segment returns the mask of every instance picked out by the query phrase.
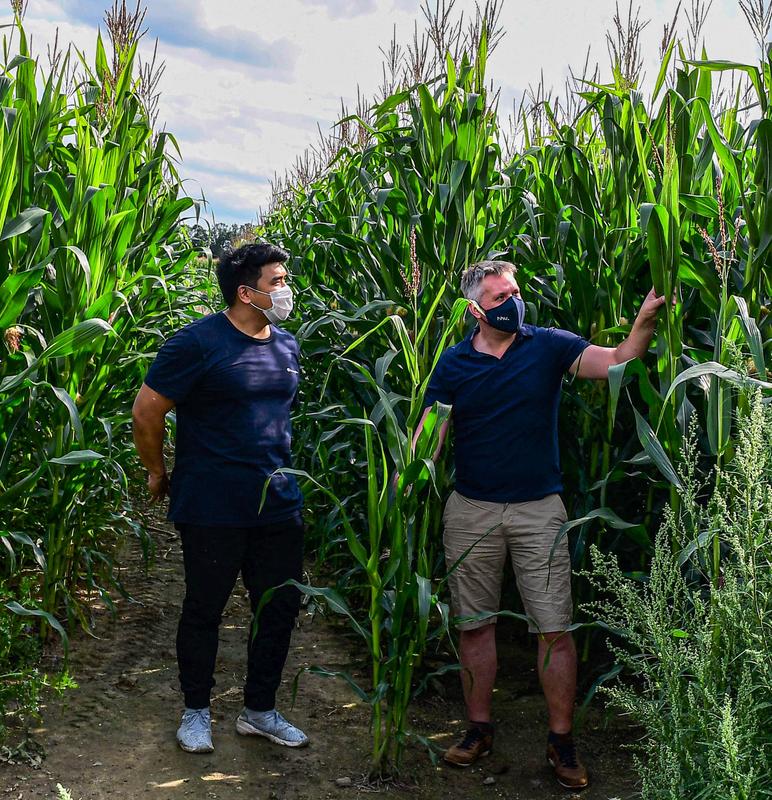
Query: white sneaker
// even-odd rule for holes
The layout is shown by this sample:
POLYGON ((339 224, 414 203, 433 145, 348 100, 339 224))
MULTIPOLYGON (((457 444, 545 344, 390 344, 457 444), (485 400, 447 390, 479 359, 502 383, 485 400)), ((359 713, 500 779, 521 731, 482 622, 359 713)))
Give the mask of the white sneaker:
POLYGON ((262 736, 277 744, 290 747, 302 747, 308 744, 309 740, 303 731, 291 724, 275 709, 263 712, 254 711, 245 707, 236 720, 236 731, 242 735, 257 735, 262 736))
POLYGON ((186 708, 182 716, 181 724, 177 731, 176 737, 180 747, 186 752, 199 753, 213 752, 214 748, 212 743, 210 709, 206 707, 201 709, 192 709, 186 708))

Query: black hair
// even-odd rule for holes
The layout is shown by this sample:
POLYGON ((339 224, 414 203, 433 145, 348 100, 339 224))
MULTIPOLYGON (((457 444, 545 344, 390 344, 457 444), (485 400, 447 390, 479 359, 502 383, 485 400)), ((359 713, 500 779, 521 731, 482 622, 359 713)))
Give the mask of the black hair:
POLYGON ((217 264, 217 277, 220 289, 224 299, 229 307, 235 303, 239 285, 246 285, 254 287, 261 275, 262 267, 268 264, 285 263, 289 257, 289 253, 280 247, 265 243, 258 243, 244 245, 233 251, 222 256, 217 264))

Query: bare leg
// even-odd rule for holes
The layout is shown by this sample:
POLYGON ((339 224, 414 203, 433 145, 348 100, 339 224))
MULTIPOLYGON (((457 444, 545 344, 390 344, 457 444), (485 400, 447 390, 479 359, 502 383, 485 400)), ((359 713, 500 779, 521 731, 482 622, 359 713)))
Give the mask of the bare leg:
POLYGON ((555 733, 560 734, 568 733, 572 730, 573 715, 576 692, 577 659, 575 647, 571 633, 544 633, 538 637, 538 670, 549 713, 549 729, 555 733), (546 669, 544 663, 548 656, 549 660, 546 669))
POLYGON ((462 668, 462 682, 468 719, 475 722, 490 722, 492 694, 497 670, 497 659, 495 635, 496 624, 490 624, 474 629, 460 632, 460 657, 462 668))

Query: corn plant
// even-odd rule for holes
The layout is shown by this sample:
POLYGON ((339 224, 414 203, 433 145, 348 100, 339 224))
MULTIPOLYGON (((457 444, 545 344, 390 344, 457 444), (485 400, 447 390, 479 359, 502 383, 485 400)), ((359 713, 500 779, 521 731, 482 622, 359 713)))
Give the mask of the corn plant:
POLYGON ((130 399, 161 330, 193 299, 180 277, 194 252, 177 234, 178 219, 194 202, 183 196, 171 154, 177 147, 170 133, 154 134, 135 67, 139 19, 133 28, 117 6, 107 20, 114 53, 110 63, 100 34, 93 68, 74 50, 57 54, 47 73, 39 69, 18 14, 11 33, 5 37, 0 96, 4 114, 0 130, 0 317, 7 353, 0 365, 0 501, 3 579, 11 589, 30 568, 39 577, 38 591, 32 593, 36 608, 7 605, 15 614, 30 610, 42 615, 44 631, 62 610, 86 624, 77 595, 83 583, 110 605, 109 588, 121 586, 114 580, 111 547, 118 533, 134 530, 128 513, 126 424, 130 399))
MULTIPOLYGON (((572 386, 568 428, 583 432, 563 453, 570 483, 578 489, 571 498, 575 518, 566 528, 579 530, 574 542, 575 560, 585 564, 588 522, 605 519, 598 535, 610 526, 608 506, 620 509, 619 493, 629 493, 628 475, 646 462, 657 464, 673 503, 677 502, 678 479, 674 467, 687 421, 695 411, 702 417, 708 451, 716 457, 731 453, 733 390, 723 379, 738 347, 748 354, 758 375, 764 378, 768 330, 769 281, 757 267, 767 257, 754 249, 766 205, 767 119, 740 124, 737 105, 719 110, 711 105, 711 75, 717 70, 733 70, 750 75, 764 115, 768 106, 767 65, 759 67, 707 60, 683 63, 675 73, 675 86, 655 105, 676 49, 674 42, 666 53, 649 111, 633 86, 589 84, 581 94, 586 103, 571 125, 556 126, 543 144, 536 142, 514 161, 531 174, 526 184, 533 197, 528 237, 519 240, 518 257, 552 318, 562 327, 580 331, 597 344, 614 344, 636 311, 635 303, 651 284, 678 300, 667 311, 656 342, 656 372, 647 364, 631 363, 612 370, 608 386, 572 386), (618 402, 623 385, 639 408, 642 402, 649 416, 618 402), (709 391, 692 393, 678 376, 685 375, 709 391), (600 416, 586 414, 587 408, 605 408, 600 416)), ((637 509, 628 525, 613 525, 626 539, 645 554, 653 545, 648 532, 664 499, 659 487, 651 484, 645 493, 643 517, 637 509)), ((638 504, 629 498, 621 501, 632 510, 638 504)))
MULTIPOLYGON (((417 382, 404 343, 417 342, 415 369, 424 376, 431 365, 438 339, 452 313, 460 273, 468 262, 505 248, 527 215, 520 203, 519 177, 500 173, 500 148, 496 140, 497 122, 483 79, 488 44, 486 24, 481 26, 477 51, 460 55, 457 63, 441 54, 446 71, 439 80, 418 82, 380 100, 368 113, 343 119, 341 125, 357 125, 358 135, 344 139, 329 170, 307 186, 297 186, 266 220, 260 233, 294 253, 292 266, 305 320, 296 332, 307 357, 297 427, 298 451, 313 454, 306 467, 313 474, 336 475, 336 491, 352 507, 365 491, 351 469, 352 448, 335 439, 341 416, 357 416, 361 408, 375 408, 380 398, 362 374, 331 369, 331 365, 365 331, 371 331, 356 357, 374 375, 384 375, 394 360, 387 392, 412 398, 417 382), (399 338, 396 327, 375 324, 382 314, 403 319, 405 335, 399 338), (320 424, 327 428, 321 438, 317 432, 320 424)), ((332 532, 338 513, 333 507, 318 533, 321 554, 334 559, 341 542, 332 532)), ((402 427, 416 424, 398 407, 396 413, 402 427)), ((353 449, 355 460, 365 458, 359 445, 353 449)), ((383 409, 378 405, 376 420, 383 420, 383 409)))
MULTIPOLYGON (((651 98, 643 98, 632 70, 616 68, 611 83, 587 80, 575 86, 568 118, 541 95, 538 107, 525 114, 521 147, 504 159, 494 100, 485 92, 486 34, 463 52, 444 52, 431 59, 435 74, 406 77, 367 110, 345 117, 328 161, 301 175, 278 195, 259 233, 293 250, 303 321, 297 331, 307 357, 302 402, 296 419, 304 472, 320 479, 335 497, 318 516, 313 535, 320 568, 336 580, 337 597, 346 594, 349 612, 372 607, 371 588, 379 582, 367 575, 374 549, 353 555, 352 534, 371 530, 386 467, 404 474, 404 452, 420 408, 420 387, 450 321, 463 267, 484 257, 514 260, 531 322, 567 328, 605 347, 621 342, 651 284, 676 302, 665 309, 652 354, 612 369, 607 383, 567 383, 561 420, 562 456, 570 518, 562 533, 569 536, 575 565, 586 568, 591 543, 617 554, 625 568, 645 573, 656 542, 651 533, 668 502, 676 508, 683 488, 677 467, 688 422, 698 420, 704 457, 717 463, 732 458, 736 442, 735 410, 741 405, 739 360, 749 360, 751 377, 766 387, 770 342, 769 198, 770 194, 770 59, 757 66, 688 57, 674 35, 669 39, 651 98), (739 95, 720 102, 712 84, 715 73, 728 71, 748 78, 755 103, 743 111, 739 95), (350 419, 367 428, 366 436, 352 436, 350 419)), ((453 480, 446 452, 436 463, 437 487, 453 480)), ((399 516, 412 495, 401 481, 392 502, 399 516)), ((431 523, 426 541, 428 551, 439 549, 439 527, 431 523)), ((720 574, 721 545, 713 539, 713 577, 720 574)), ((592 599, 595 588, 580 581, 576 596, 592 599)), ((427 574, 413 564, 416 574, 440 583, 442 572, 427 574)), ((400 516, 389 524, 410 541, 400 516)), ((463 334, 459 322, 450 336, 463 334)))
MULTIPOLYGON (((419 437, 412 441, 423 412, 422 398, 433 369, 465 310, 465 301, 455 302, 448 323, 432 353, 431 362, 422 370, 419 355, 429 326, 410 335, 400 315, 391 315, 358 339, 341 355, 340 361, 362 377, 380 399, 367 416, 342 420, 344 426, 362 427, 367 471, 365 520, 351 516, 345 498, 338 497, 333 489, 302 470, 289 470, 305 478, 309 486, 319 489, 338 509, 348 551, 367 597, 361 613, 334 590, 298 585, 307 594, 324 599, 332 610, 346 615, 367 646, 371 664, 371 687, 361 687, 349 673, 331 672, 317 665, 308 671, 345 679, 372 709, 372 749, 369 774, 372 779, 388 777, 398 772, 405 743, 412 736, 426 742, 419 732, 409 729, 407 712, 412 700, 425 686, 430 674, 417 683, 415 675, 430 642, 441 640, 448 632, 448 608, 439 595, 445 578, 438 571, 438 535, 441 523, 442 498, 448 484, 442 462, 435 464, 441 426, 447 421, 450 408, 436 404, 425 420, 419 437), (413 388, 409 397, 398 397, 387 390, 385 369, 374 374, 354 357, 358 350, 383 327, 394 328, 413 388), (385 438, 378 429, 381 419, 385 428, 385 438)), ((256 615, 258 624, 260 610, 273 594, 267 592, 256 615)), ((434 300, 439 305, 443 291, 434 300)))

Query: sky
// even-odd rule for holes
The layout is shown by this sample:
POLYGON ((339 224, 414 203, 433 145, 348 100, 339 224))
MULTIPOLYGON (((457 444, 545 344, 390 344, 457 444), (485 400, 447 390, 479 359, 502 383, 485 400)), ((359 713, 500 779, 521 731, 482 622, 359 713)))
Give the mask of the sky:
MULTIPOLYGON (((327 132, 339 116, 342 100, 349 110, 355 107, 358 86, 366 97, 374 95, 382 80, 382 53, 396 28, 397 40, 406 44, 412 36, 415 22, 423 25, 420 0, 145 0, 147 33, 140 51, 147 60, 157 38, 159 57, 167 64, 161 83, 159 123, 178 138, 183 158, 180 170, 190 196, 207 199, 209 220, 226 223, 255 222, 258 209, 267 207, 272 176, 282 174, 318 137, 317 129, 327 132)), ((489 61, 488 75, 501 90, 500 113, 508 114, 514 100, 543 76, 546 86, 562 87, 570 66, 581 71, 588 47, 604 78, 610 76, 605 36, 611 25, 616 0, 503 0, 500 22, 506 34, 489 61)), ((113 0, 29 0, 25 25, 42 60, 58 28, 60 42, 71 42, 88 55, 93 54, 97 28, 104 30, 104 10, 113 0)), ((736 0, 714 0, 704 31, 709 57, 748 62, 756 59, 757 47, 736 0)), ((651 20, 643 35, 644 70, 650 77, 657 74, 663 25, 671 20, 677 0, 641 0, 641 18, 651 20)), ((454 12, 474 15, 474 0, 456 0, 454 12)), ((10 0, 1 0, 0 24, 10 22, 10 0)), ((686 30, 682 11, 680 31, 686 30)), ((628 0, 620 0, 624 12, 628 0)))

